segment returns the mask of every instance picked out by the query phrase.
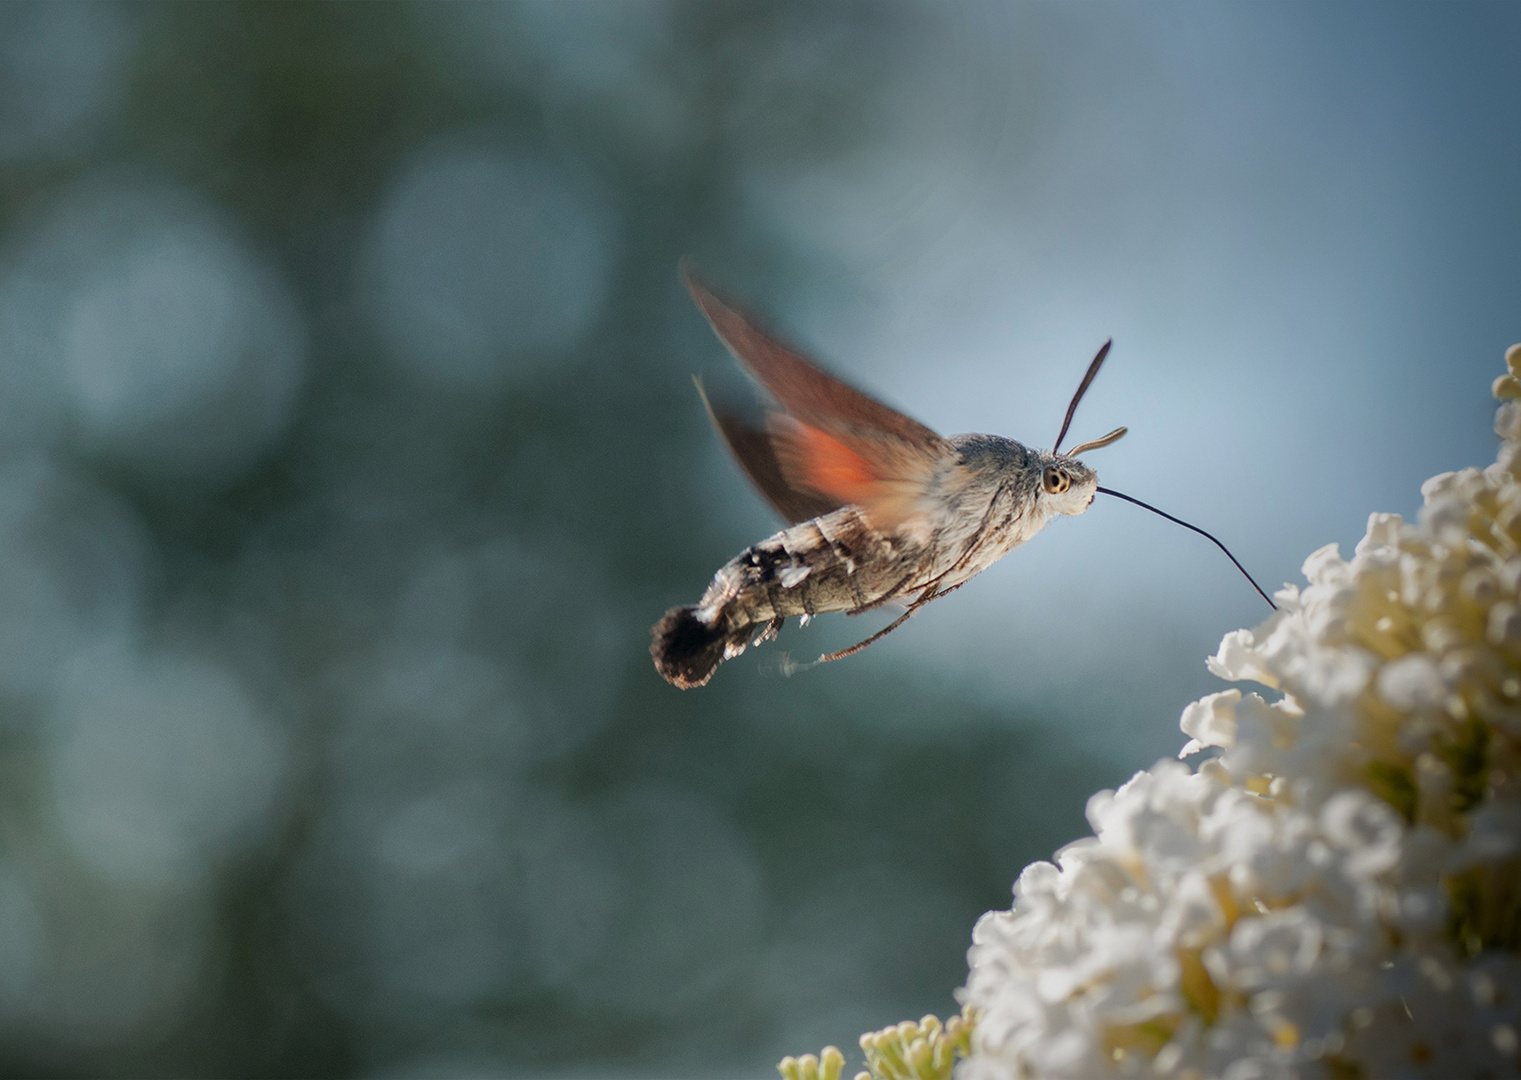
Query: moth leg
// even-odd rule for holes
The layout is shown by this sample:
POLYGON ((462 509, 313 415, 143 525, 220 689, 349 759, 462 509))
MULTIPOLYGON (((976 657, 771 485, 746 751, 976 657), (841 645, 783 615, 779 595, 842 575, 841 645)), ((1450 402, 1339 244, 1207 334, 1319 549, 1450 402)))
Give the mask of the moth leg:
MULTIPOLYGON (((924 554, 916 566, 877 599, 858 603, 856 607, 846 611, 846 616, 854 616, 877 608, 899 599, 899 592, 912 580, 924 572, 926 566, 932 564, 935 556, 935 549, 932 545, 924 554)), ((945 573, 919 588, 921 598, 927 593, 934 593, 936 585, 945 575, 945 573)))
MULTIPOLYGON (((961 582, 943 589, 938 585, 947 576, 959 568, 959 564, 922 585, 914 587, 921 590, 919 598, 912 603, 913 608, 919 607, 931 600, 940 598, 960 588, 965 582, 961 582)), ((899 599, 896 593, 913 577, 917 575, 917 570, 900 581, 883 597, 846 612, 847 615, 857 615, 899 599)))
POLYGON ((941 594, 930 593, 922 596, 911 604, 904 613, 887 626, 859 643, 843 650, 821 656, 814 663, 818 664, 830 662, 856 654, 882 638, 905 622, 923 606, 941 594))
POLYGON ((916 568, 897 582, 879 598, 861 604, 844 612, 848 616, 855 616, 875 609, 898 599, 898 591, 920 572, 916 568))
MULTIPOLYGON (((961 586, 964 581, 944 589, 939 589, 940 582, 950 575, 963 569, 971 559, 990 523, 992 509, 991 505, 971 538, 964 544, 963 553, 951 567, 926 583, 921 594, 923 602, 946 595, 961 586)), ((999 493, 1004 489, 1000 488, 999 493)))
MULTIPOLYGON (((988 518, 986 515, 963 555, 949 568, 923 584, 914 588, 920 590, 920 595, 910 609, 909 613, 931 600, 947 595, 964 585, 965 581, 943 588, 939 585, 948 576, 964 568, 974 552, 978 541, 988 525, 988 518)), ((925 564, 932 561, 934 553, 931 549, 916 569, 898 582, 883 596, 876 600, 868 602, 846 612, 847 615, 856 615, 898 599, 898 591, 921 572, 925 564)))
POLYGON ((758 646, 776 638, 784 622, 785 616, 778 615, 769 621, 762 631, 750 642, 751 647, 758 646))

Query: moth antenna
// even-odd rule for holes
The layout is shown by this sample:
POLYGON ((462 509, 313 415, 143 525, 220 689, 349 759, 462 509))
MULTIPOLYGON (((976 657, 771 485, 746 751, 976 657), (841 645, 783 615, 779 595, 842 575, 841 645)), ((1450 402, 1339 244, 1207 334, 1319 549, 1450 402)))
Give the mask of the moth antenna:
POLYGON ((1052 453, 1059 453, 1060 444, 1065 437, 1078 405, 1096 376, 1112 345, 1112 338, 1109 338, 1100 349, 1087 370, 1069 405, 1052 453))
POLYGON ((1096 440, 1083 443, 1068 452, 1065 456, 1069 458, 1075 458, 1089 451, 1104 447, 1117 441, 1127 433, 1129 428, 1122 426, 1096 440))
MULTIPOLYGON (((911 603, 903 613, 891 623, 862 641, 848 648, 820 656, 806 667, 811 667, 845 658, 860 652, 896 629, 904 623, 926 604, 956 590, 963 582, 941 590, 933 583, 915 600, 911 603)), ((804 670, 805 668, 795 666, 794 670, 804 670)))
POLYGON ((1223 543, 1211 534, 1201 528, 1169 514, 1140 500, 1114 490, 1098 486, 1097 492, 1113 496, 1141 507, 1205 537, 1220 548, 1266 602, 1272 610, 1277 611, 1276 605, 1223 543))

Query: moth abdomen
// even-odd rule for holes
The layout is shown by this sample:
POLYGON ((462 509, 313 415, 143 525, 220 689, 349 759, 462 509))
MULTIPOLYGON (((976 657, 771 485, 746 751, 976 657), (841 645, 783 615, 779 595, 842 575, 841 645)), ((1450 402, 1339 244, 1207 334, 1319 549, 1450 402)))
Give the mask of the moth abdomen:
POLYGON ((652 630, 651 653, 660 674, 681 689, 705 684, 719 664, 743 652, 752 641, 759 643, 774 637, 784 618, 839 611, 859 612, 901 596, 923 571, 926 551, 876 532, 857 507, 845 507, 787 529, 745 549, 718 570, 698 605, 671 608, 652 630))
POLYGON ((674 685, 683 689, 704 685, 726 656, 728 642, 733 635, 722 626, 719 619, 710 625, 698 617, 698 608, 694 606, 678 606, 669 610, 652 629, 651 654, 659 674, 674 685))

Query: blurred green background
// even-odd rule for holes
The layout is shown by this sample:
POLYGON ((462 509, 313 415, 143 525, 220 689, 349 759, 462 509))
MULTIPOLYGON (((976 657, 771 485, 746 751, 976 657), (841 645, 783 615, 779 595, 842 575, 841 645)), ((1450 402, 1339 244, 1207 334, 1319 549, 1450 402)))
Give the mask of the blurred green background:
POLYGON ((675 278, 681 256, 828 364, 941 431, 987 430, 1048 446, 1078 376, 1105 336, 1116 348, 1075 425, 1076 440, 1128 423, 1131 437, 1091 458, 1105 482, 1217 531, 1271 588, 1323 542, 1354 543, 1370 510, 1412 511, 1426 475, 1491 460, 1487 387, 1521 328, 1521 21, 1516 5, 650 3, 3 5, 0 15, 0 1073, 21 1076, 766 1076, 775 1060, 952 1004, 975 916, 1006 904, 1018 869, 1081 834, 1086 797, 1178 748, 1177 713, 1212 684, 1201 663, 1223 633, 1266 613, 1228 564, 1194 535, 1101 500, 858 658, 783 679, 779 659, 849 645, 881 622, 826 618, 725 666, 708 688, 680 694, 655 677, 646 654, 648 625, 775 524, 707 430, 689 375, 736 399, 749 394, 675 278))

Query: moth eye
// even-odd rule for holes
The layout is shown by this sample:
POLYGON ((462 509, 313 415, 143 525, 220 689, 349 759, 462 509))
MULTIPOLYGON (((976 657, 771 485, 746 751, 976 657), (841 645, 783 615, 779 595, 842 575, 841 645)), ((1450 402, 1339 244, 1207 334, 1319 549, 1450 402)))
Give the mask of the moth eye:
POLYGON ((1052 494, 1059 494, 1065 492, 1071 486, 1071 480, 1065 473, 1053 467, 1047 467, 1043 472, 1043 487, 1046 492, 1052 494))

